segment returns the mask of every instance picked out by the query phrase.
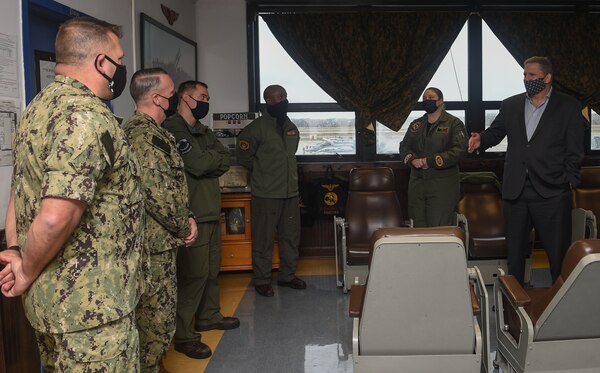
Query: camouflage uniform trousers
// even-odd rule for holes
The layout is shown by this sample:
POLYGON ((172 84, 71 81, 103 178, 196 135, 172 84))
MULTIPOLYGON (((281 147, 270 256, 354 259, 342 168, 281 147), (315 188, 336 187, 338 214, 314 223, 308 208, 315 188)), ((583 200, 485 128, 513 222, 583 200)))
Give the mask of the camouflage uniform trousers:
POLYGON ((158 373, 161 360, 169 345, 175 333, 176 304, 177 294, 176 261, 177 249, 174 249, 150 255, 150 272, 146 275, 147 281, 146 290, 142 295, 136 309, 136 316, 140 339, 140 364, 142 373, 158 373))
POLYGON ((36 335, 43 367, 46 373, 58 372, 107 373, 139 372, 139 345, 138 332, 135 326, 134 311, 122 318, 94 328, 73 332, 57 334, 36 331, 36 335))

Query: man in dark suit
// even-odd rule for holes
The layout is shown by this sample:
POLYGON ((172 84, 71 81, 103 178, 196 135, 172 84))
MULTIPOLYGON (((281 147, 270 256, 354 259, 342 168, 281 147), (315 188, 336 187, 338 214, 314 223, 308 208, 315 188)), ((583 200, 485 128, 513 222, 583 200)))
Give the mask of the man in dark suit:
POLYGON ((485 149, 497 145, 504 137, 508 136, 508 146, 505 158, 502 192, 504 203, 508 257, 508 270, 520 283, 524 283, 525 258, 528 252, 528 239, 532 225, 539 234, 549 259, 551 275, 553 282, 559 276, 564 256, 571 240, 572 189, 580 183, 579 167, 584 153, 583 145, 584 121, 581 111, 581 104, 574 98, 557 91, 551 85, 553 74, 551 62, 546 57, 531 57, 524 62, 524 81, 526 92, 510 97, 502 102, 499 113, 489 128, 481 133, 472 133, 467 151, 472 152, 476 149, 485 149))

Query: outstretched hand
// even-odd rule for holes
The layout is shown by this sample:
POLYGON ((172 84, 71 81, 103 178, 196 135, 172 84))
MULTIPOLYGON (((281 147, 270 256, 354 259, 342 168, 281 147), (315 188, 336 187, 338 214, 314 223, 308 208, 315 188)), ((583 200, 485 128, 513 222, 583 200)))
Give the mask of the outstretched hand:
POLYGON ((470 137, 468 141, 468 152, 471 153, 475 150, 479 148, 481 144, 481 138, 479 133, 473 132, 472 132, 470 137))

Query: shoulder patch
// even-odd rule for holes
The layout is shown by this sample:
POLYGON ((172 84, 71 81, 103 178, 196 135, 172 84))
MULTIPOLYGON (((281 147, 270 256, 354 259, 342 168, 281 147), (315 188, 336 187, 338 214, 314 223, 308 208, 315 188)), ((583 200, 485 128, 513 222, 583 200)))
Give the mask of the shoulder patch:
POLYGON ((239 143, 239 148, 242 150, 248 150, 250 147, 250 145, 248 141, 242 140, 239 143))
POLYGON ((108 131, 105 131, 102 135, 100 139, 101 142, 107 153, 108 154, 111 166, 114 165, 115 155, 114 143, 113 140, 108 131))
POLYGON ((437 167, 442 167, 444 164, 444 160, 442 156, 438 154, 438 155, 435 156, 435 162, 437 167))
POLYGON ((416 120, 414 120, 409 126, 410 131, 412 132, 416 132, 421 128, 422 124, 422 122, 418 119, 416 120))
POLYGON ((186 154, 192 150, 192 146, 190 142, 187 139, 183 138, 185 139, 180 139, 177 143, 177 148, 181 155, 182 153, 182 155, 186 154))
POLYGON ((168 144, 162 139, 158 137, 155 135, 153 135, 152 138, 152 143, 153 145, 161 150, 168 155, 170 154, 170 148, 168 144))

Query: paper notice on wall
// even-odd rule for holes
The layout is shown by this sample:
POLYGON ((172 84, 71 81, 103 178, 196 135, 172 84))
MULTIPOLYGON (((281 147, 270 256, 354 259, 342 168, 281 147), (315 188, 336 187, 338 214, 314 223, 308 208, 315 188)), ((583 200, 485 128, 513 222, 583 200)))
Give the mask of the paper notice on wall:
POLYGON ((0 100, 0 166, 12 166, 13 162, 12 155, 12 139, 14 130, 16 126, 19 107, 16 103, 10 100, 0 100))
POLYGON ((0 97, 8 97, 19 98, 17 67, 17 37, 14 35, 9 35, 0 33, 0 97))

